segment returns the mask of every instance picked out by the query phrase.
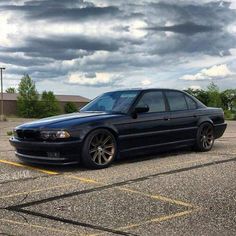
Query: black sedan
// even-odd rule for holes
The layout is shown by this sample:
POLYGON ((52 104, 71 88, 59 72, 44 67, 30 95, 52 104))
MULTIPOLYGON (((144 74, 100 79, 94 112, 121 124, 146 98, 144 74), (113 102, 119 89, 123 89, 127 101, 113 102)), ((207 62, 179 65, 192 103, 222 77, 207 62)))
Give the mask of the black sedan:
POLYGON ((128 156, 143 153, 149 153, 157 149, 190 146, 194 147, 197 151, 210 151, 214 143, 214 140, 222 136, 227 126, 224 120, 224 114, 221 108, 213 108, 207 107, 195 98, 182 91, 170 89, 136 89, 134 90, 128 90, 109 92, 102 95, 96 98, 88 104, 77 113, 47 118, 21 125, 15 128, 14 133, 14 137, 10 138, 10 143, 15 147, 17 156, 24 161, 32 163, 47 164, 69 164, 81 162, 86 166, 90 168, 103 168, 108 166, 118 157, 122 155, 128 156))

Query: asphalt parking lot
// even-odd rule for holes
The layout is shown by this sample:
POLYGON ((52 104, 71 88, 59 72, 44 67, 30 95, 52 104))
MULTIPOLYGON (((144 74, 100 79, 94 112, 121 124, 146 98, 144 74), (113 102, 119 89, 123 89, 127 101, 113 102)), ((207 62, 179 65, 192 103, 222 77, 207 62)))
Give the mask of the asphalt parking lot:
POLYGON ((185 149, 148 156, 128 158, 115 163, 109 168, 101 170, 88 170, 78 166, 65 167, 31 166, 20 162, 14 155, 13 149, 8 142, 7 132, 24 120, 14 120, 7 122, 0 122, 0 235, 236 235, 236 122, 228 122, 228 127, 223 137, 215 142, 213 150, 207 153, 198 153, 185 149))

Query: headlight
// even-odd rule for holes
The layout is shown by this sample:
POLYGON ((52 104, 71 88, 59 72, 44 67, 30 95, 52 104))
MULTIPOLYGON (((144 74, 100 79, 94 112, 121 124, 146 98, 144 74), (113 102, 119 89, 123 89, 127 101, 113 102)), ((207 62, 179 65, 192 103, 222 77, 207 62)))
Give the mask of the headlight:
POLYGON ((47 140, 52 139, 50 140, 61 139, 65 139, 70 137, 70 134, 66 131, 41 131, 40 134, 42 139, 47 140))

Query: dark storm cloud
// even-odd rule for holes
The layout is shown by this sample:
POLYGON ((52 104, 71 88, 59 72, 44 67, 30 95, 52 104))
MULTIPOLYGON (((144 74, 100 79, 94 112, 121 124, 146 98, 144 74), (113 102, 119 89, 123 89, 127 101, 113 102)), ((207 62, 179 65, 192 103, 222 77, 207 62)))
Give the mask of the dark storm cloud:
POLYGON ((67 9, 59 8, 57 9, 53 8, 45 11, 44 9, 43 11, 30 15, 29 13, 28 18, 31 19, 38 19, 36 20, 44 19, 57 20, 70 21, 83 20, 83 21, 96 18, 103 17, 111 17, 117 15, 119 12, 118 8, 114 7, 85 7, 87 8, 67 9))
POLYGON ((41 57, 45 57, 52 58, 56 60, 69 60, 77 58, 80 58, 84 56, 91 55, 92 52, 97 51, 116 51, 120 48, 120 43, 112 39, 106 38, 102 39, 98 38, 93 38, 85 36, 62 36, 58 37, 54 36, 42 38, 34 37, 28 37, 24 42, 24 46, 12 47, 4 47, 0 48, 1 51, 6 52, 21 52, 26 53, 24 54, 33 58, 41 57))
POLYGON ((44 19, 55 21, 55 20, 68 21, 74 21, 79 20, 85 21, 91 19, 95 19, 101 17, 113 17, 122 12, 120 12, 119 8, 113 6, 103 7, 98 7, 94 6, 94 4, 86 2, 80 1, 74 1, 31 1, 27 2, 23 5, 9 5, 1 6, 0 9, 5 10, 19 12, 24 13, 25 17, 29 20, 46 20, 44 19))
POLYGON ((176 34, 170 37, 164 36, 158 39, 155 34, 148 36, 149 40, 147 40, 146 45, 148 42, 147 48, 148 52, 153 55, 155 54, 160 55, 166 55, 166 54, 178 56, 180 54, 185 54, 190 55, 196 53, 204 55, 208 55, 221 56, 230 54, 229 49, 236 47, 236 37, 229 33, 223 31, 221 32, 208 32, 197 34, 193 37, 186 35, 176 34), (155 44, 151 42, 159 42, 155 44))
POLYGON ((38 58, 27 58, 23 56, 0 53, 0 61, 5 62, 3 63, 14 65, 26 67, 31 66, 41 66, 46 64, 52 61, 38 58))
POLYGON ((180 63, 180 58, 184 57, 186 61, 190 61, 193 56, 212 55, 218 57, 222 57, 230 54, 230 49, 236 47, 235 35, 227 30, 227 26, 235 24, 236 18, 235 10, 229 8, 230 2, 216 1, 205 3, 194 1, 133 1, 110 1, 104 0, 105 5, 98 5, 96 1, 70 0, 31 0, 17 5, 10 1, 0 4, 0 11, 13 12, 11 21, 13 24, 19 20, 31 29, 36 21, 38 28, 38 34, 32 35, 31 30, 22 36, 22 41, 18 40, 12 44, 4 47, 0 47, 0 62, 19 66, 23 68, 9 70, 12 74, 20 72, 25 73, 27 68, 28 72, 37 79, 66 77, 71 72, 82 71, 87 79, 94 79, 97 72, 112 72, 125 74, 137 70, 147 70, 147 76, 151 68, 163 68, 180 63), (65 33, 59 32, 54 28, 53 33, 49 35, 48 29, 43 32, 44 24, 48 26, 53 23, 71 26, 75 23, 82 25, 80 30, 71 35, 65 27, 65 33), (9 53, 22 52, 26 57, 13 56, 9 53), (70 66, 61 66, 65 61, 69 62, 74 59, 70 66))
POLYGON ((202 32, 207 32, 219 30, 219 29, 220 28, 206 25, 199 25, 194 23, 188 22, 187 23, 176 25, 171 26, 147 27, 142 29, 144 29, 154 31, 162 31, 180 33, 190 35, 202 32))
MULTIPOLYGON (((178 4, 177 0, 176 3, 161 2, 157 3, 150 3, 147 8, 147 12, 150 26, 156 26, 156 19, 160 24, 169 21, 174 21, 177 25, 182 24, 186 22, 191 22, 200 25, 221 26, 225 26, 226 24, 235 20, 235 11, 229 8, 230 3, 220 1, 216 1, 203 4, 200 3, 196 4, 196 3, 180 2, 178 4)), ((164 26, 163 24, 158 26, 164 26)))
POLYGON ((100 38, 94 38, 81 35, 82 36, 65 36, 55 37, 55 39, 52 35, 51 38, 35 38, 31 37, 27 39, 26 40, 27 45, 32 48, 45 47, 45 48, 58 49, 80 49, 90 51, 98 51, 102 50, 107 51, 115 51, 119 49, 119 43, 113 40, 108 38, 104 39, 100 38))

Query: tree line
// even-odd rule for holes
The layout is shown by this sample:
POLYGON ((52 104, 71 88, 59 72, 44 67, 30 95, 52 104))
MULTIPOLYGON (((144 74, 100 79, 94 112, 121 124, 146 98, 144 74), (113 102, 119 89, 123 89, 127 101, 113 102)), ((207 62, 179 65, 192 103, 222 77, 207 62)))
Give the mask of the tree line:
POLYGON ((42 118, 57 115, 64 113, 70 113, 78 111, 75 103, 71 102, 67 102, 64 107, 64 110, 61 109, 58 101, 52 91, 43 91, 40 96, 37 90, 35 83, 29 75, 24 75, 19 84, 17 89, 11 87, 5 90, 8 93, 14 93, 18 92, 17 103, 17 112, 18 116, 28 118, 42 118))
MULTIPOLYGON (((40 96, 37 90, 34 82, 29 75, 24 75, 20 82, 17 90, 11 87, 6 90, 6 92, 11 93, 16 93, 18 90, 17 107, 17 112, 20 117, 39 118, 47 117, 64 113, 69 113, 76 112, 77 110, 76 104, 71 102, 66 103, 64 107, 64 111, 61 110, 58 102, 53 92, 51 91, 44 91, 40 96)), ((223 109, 225 113, 225 117, 228 119, 236 119, 236 89, 227 89, 221 92, 219 88, 215 83, 211 82, 207 87, 207 89, 193 89, 189 88, 185 90, 187 92, 198 99, 204 104, 210 107, 219 107, 223 109)))
POLYGON ((236 89, 227 89, 221 92, 219 88, 216 84, 212 82, 208 85, 206 90, 202 89, 193 89, 189 88, 185 91, 194 96, 204 104, 210 107, 218 107, 223 109, 225 113, 225 117, 228 119, 236 119, 236 89))

